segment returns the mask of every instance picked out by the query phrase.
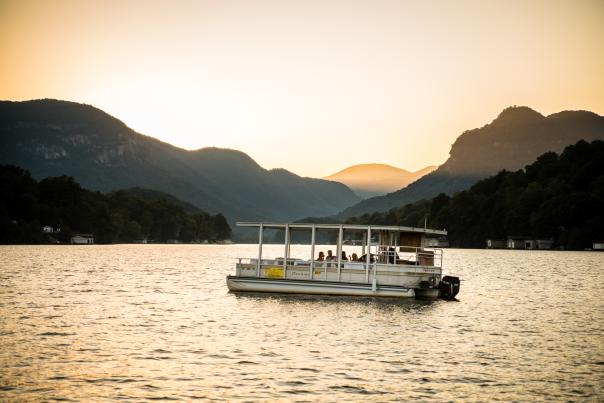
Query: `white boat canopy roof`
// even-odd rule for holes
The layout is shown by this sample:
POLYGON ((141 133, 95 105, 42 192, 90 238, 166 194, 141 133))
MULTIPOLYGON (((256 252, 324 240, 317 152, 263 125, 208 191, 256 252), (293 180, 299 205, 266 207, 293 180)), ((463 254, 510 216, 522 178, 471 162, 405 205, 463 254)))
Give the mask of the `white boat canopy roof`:
POLYGON ((292 229, 312 229, 313 227, 316 229, 331 229, 356 230, 366 231, 369 229, 372 231, 385 231, 392 232, 415 233, 438 235, 447 235, 447 230, 439 230, 417 227, 395 226, 371 225, 349 224, 332 224, 298 223, 274 223, 252 222, 237 222, 236 225, 240 227, 259 227, 277 229, 283 229, 287 228, 292 229))

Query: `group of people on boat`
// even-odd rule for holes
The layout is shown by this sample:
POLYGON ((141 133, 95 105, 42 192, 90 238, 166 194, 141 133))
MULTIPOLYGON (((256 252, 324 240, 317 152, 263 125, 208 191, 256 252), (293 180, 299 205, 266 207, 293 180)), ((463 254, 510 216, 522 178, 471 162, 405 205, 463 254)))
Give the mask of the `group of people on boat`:
MULTIPOLYGON (((341 259, 342 261, 359 262, 364 262, 366 258, 366 254, 360 257, 355 253, 353 253, 349 256, 347 256, 346 252, 342 250, 341 259)), ((333 255, 332 250, 328 250, 326 256, 323 251, 320 251, 316 260, 321 262, 326 261, 338 261, 337 256, 333 255)), ((373 254, 371 258, 373 262, 373 254)))
MULTIPOLYGON (((392 264, 396 263, 401 264, 415 264, 415 262, 400 259, 396 252, 395 248, 391 247, 386 250, 388 251, 383 251, 380 256, 380 261, 387 262, 392 264)), ((349 256, 347 256, 346 252, 342 250, 341 261, 358 262, 366 262, 367 255, 366 254, 359 257, 356 253, 353 253, 349 256)), ((316 260, 317 261, 322 262, 337 261, 337 256, 333 255, 332 250, 328 250, 326 256, 323 251, 320 251, 316 260)), ((370 258, 370 262, 372 263, 376 260, 377 256, 371 253, 370 258)))

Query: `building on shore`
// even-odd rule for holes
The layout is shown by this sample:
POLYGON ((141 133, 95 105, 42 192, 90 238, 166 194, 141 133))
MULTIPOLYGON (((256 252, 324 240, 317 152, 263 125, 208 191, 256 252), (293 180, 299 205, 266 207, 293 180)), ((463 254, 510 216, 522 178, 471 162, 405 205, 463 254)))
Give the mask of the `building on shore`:
POLYGON ((74 245, 89 245, 94 244, 94 238, 93 234, 74 234, 71 238, 70 243, 74 245))
POLYGON ((527 249, 527 242, 526 244, 527 237, 523 236, 508 236, 507 241, 507 249, 527 249))
POLYGON ((61 229, 60 228, 56 228, 46 225, 48 226, 43 226, 41 229, 42 233, 51 234, 56 233, 60 233, 61 231, 61 229))
POLYGON ((486 244, 486 248, 489 249, 505 249, 507 246, 506 240, 500 239, 487 239, 486 244))
POLYGON ((448 239, 445 237, 442 237, 438 238, 430 238, 426 240, 426 245, 424 246, 431 248, 448 248, 450 245, 448 239))
POLYGON ((594 241, 593 244, 593 250, 596 251, 604 251, 604 240, 600 240, 602 241, 594 241))
POLYGON ((551 250, 553 247, 554 242, 553 239, 537 239, 533 242, 535 242, 535 249, 542 250, 551 250))
POLYGON ((506 245, 508 249, 516 249, 539 250, 548 250, 552 249, 554 243, 553 239, 536 239, 531 237, 523 236, 508 236, 506 245))

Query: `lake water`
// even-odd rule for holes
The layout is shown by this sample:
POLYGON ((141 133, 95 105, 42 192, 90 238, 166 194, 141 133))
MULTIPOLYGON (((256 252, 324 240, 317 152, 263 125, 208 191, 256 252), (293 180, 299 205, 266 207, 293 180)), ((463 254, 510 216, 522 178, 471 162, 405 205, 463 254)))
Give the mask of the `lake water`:
MULTIPOLYGON (((234 295, 226 289, 225 276, 234 271, 235 258, 255 256, 256 245, 115 245, 111 246, 0 246, 0 401, 156 399, 192 400, 375 401, 410 400, 433 401, 526 401, 543 400, 602 401, 604 397, 604 253, 519 251, 445 250, 445 270, 464 279, 457 302, 433 301, 234 295)), ((281 255, 282 247, 264 246, 265 255, 281 255)), ((298 245, 292 255, 303 252, 298 245)))

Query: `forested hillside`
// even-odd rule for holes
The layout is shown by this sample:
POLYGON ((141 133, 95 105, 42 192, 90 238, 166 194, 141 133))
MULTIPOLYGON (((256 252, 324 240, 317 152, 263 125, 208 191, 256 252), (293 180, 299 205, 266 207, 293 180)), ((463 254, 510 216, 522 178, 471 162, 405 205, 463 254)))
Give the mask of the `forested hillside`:
POLYGON ((213 241, 230 237, 231 230, 224 216, 220 214, 212 215, 164 193, 142 189, 121 190, 105 194, 84 189, 71 177, 65 176, 45 178, 39 182, 32 178, 29 172, 14 166, 0 166, 0 243, 42 243, 69 242, 71 236, 76 233, 90 233, 94 235, 96 243, 130 242, 142 238, 147 238, 156 242, 165 242, 169 240, 178 240, 185 242, 208 240, 213 241), (49 226, 55 229, 60 228, 60 232, 42 233, 42 226, 49 226))
POLYGON ((590 248, 593 241, 604 239, 604 141, 587 142, 581 141, 574 145, 566 147, 560 155, 551 152, 541 155, 534 163, 514 172, 502 171, 496 175, 480 181, 467 190, 458 193, 452 197, 441 194, 429 201, 422 201, 392 209, 384 213, 374 213, 348 219, 348 223, 424 226, 424 217, 428 216, 428 226, 432 228, 446 228, 452 246, 484 248, 486 239, 504 239, 508 236, 519 235, 547 239, 552 237, 555 246, 570 249, 590 248))
POLYGON ((540 155, 548 151, 560 153, 567 146, 582 140, 591 141, 604 139, 604 117, 588 111, 565 111, 545 116, 527 107, 509 107, 502 111, 497 118, 483 127, 465 131, 456 140, 452 146, 448 160, 434 171, 398 191, 382 196, 370 198, 346 209, 338 215, 341 219, 377 211, 386 211, 401 205, 432 198, 441 193, 451 195, 459 191, 467 189, 479 180, 495 174, 503 169, 514 171, 532 163, 540 155))
POLYGON ((191 151, 179 148, 133 131, 122 122, 93 106, 63 101, 46 99, 20 102, 0 101, 0 163, 19 166, 30 171, 33 177, 39 180, 51 176, 70 175, 85 188, 104 192, 135 187, 158 190, 175 196, 213 214, 222 213, 232 222, 239 220, 259 220, 286 221, 312 215, 331 215, 361 200, 350 189, 341 183, 313 178, 304 178, 282 169, 267 170, 242 151, 209 147, 191 151))

